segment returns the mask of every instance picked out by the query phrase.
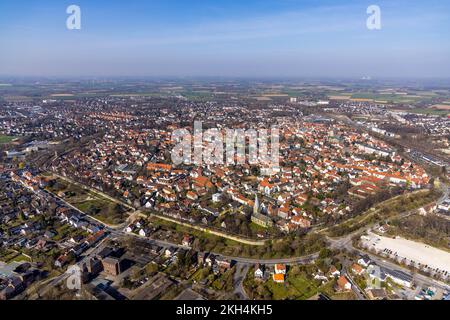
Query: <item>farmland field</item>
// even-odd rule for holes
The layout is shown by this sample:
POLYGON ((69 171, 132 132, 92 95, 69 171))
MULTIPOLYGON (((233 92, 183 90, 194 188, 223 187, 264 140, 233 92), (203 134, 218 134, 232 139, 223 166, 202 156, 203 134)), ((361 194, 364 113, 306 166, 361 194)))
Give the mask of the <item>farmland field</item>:
POLYGON ((420 100, 421 98, 417 96, 400 95, 394 94, 387 94, 365 93, 358 93, 352 95, 352 99, 366 99, 378 101, 386 101, 396 103, 401 103, 414 102, 420 100))
POLYGON ((420 114, 440 115, 445 115, 443 116, 450 114, 450 110, 445 110, 426 108, 416 108, 414 109, 408 110, 408 112, 420 114))

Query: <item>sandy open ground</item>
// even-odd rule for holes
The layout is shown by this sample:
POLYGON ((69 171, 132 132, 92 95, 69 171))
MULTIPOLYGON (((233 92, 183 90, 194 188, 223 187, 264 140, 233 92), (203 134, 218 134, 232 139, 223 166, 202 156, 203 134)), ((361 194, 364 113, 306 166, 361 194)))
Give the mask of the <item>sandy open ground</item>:
POLYGON ((438 105, 434 105, 430 108, 436 109, 445 110, 450 110, 450 105, 442 104, 436 104, 438 105))
POLYGON ((330 100, 348 100, 352 97, 349 95, 344 95, 346 96, 342 95, 343 96, 335 95, 330 95, 332 96, 328 96, 330 100))
POLYGON ((396 239, 375 235, 377 234, 370 233, 366 242, 370 247, 374 247, 380 251, 387 249, 391 250, 394 254, 396 253, 401 257, 424 265, 428 265, 431 268, 436 268, 450 272, 450 253, 430 246, 422 243, 408 240, 401 238, 396 238, 396 239))
POLYGON ((60 94, 51 94, 51 97, 72 97, 75 95, 71 94, 62 93, 60 94))

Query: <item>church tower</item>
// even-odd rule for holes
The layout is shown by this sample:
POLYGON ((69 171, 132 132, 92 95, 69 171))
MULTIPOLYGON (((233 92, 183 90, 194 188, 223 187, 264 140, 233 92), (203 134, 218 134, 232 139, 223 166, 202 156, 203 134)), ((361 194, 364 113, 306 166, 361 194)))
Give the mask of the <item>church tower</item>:
POLYGON ((253 213, 254 214, 258 214, 260 209, 259 201, 258 196, 259 195, 256 195, 254 204, 253 213))

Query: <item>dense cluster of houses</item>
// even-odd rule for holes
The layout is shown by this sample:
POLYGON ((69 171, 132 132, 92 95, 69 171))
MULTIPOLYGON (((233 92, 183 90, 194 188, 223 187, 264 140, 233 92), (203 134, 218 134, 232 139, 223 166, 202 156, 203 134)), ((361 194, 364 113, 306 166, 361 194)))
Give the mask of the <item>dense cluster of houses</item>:
POLYGON ((402 123, 408 125, 413 126, 420 127, 424 128, 429 135, 435 136, 439 136, 446 137, 450 132, 450 117, 442 117, 438 115, 431 115, 414 113, 402 112, 396 112, 396 114, 402 123))
POLYGON ((441 204, 437 205, 436 209, 437 209, 439 213, 446 215, 450 215, 450 199, 445 199, 441 204))
POLYGON ((72 258, 78 257, 86 250, 94 245, 106 235, 106 231, 98 223, 90 221, 80 212, 68 207, 40 188, 45 185, 43 179, 26 170, 21 170, 3 176, 0 200, 1 211, 0 220, 5 231, 0 233, 1 247, 7 249, 12 249, 20 251, 27 250, 35 251, 41 254, 56 250, 62 254, 54 262, 55 267, 62 267, 72 258), (55 217, 53 225, 46 224, 41 217, 45 215, 55 217), (62 236, 59 230, 65 225, 69 228, 62 236))
MULTIPOLYGON (((171 139, 171 130, 179 128, 177 124, 168 125, 165 129, 148 129, 142 130, 123 128, 119 124, 107 134, 92 141, 87 149, 74 151, 61 157, 52 169, 101 190, 115 194, 134 206, 158 211, 169 216, 189 222, 210 225, 222 214, 242 214, 251 217, 251 221, 265 228, 276 227, 285 232, 291 232, 300 228, 307 229, 319 221, 323 213, 330 215, 343 215, 352 210, 351 201, 342 201, 330 196, 338 185, 346 181, 351 183, 347 193, 357 201, 375 194, 387 186, 400 186, 420 189, 429 182, 429 177, 422 168, 402 158, 387 144, 365 133, 360 133, 349 127, 332 121, 298 120, 280 118, 278 122, 281 134, 280 152, 282 160, 279 169, 270 177, 258 176, 253 180, 249 178, 255 175, 255 168, 249 165, 229 166, 217 166, 211 165, 174 167, 166 157, 175 144, 171 139), (259 195, 258 210, 254 211, 256 195, 259 195)), ((121 114, 101 114, 104 122, 110 118, 125 117, 121 114)))
POLYGON ((23 262, 13 262, 8 264, 4 264, 0 263, 0 300, 7 300, 12 298, 23 292, 23 291, 33 283, 41 278, 42 274, 41 270, 37 268, 33 267, 31 263, 23 262))
MULTIPOLYGON (((234 262, 223 258, 221 256, 210 253, 201 253, 195 252, 196 261, 194 262, 200 267, 211 267, 214 274, 218 274, 226 272, 233 266, 234 262)), ((158 231, 159 227, 152 226, 146 221, 141 219, 132 223, 125 228, 125 232, 144 238, 151 238, 151 235, 158 231)), ((166 266, 176 262, 179 252, 182 251, 190 250, 194 240, 193 236, 186 234, 181 239, 180 248, 170 247, 165 248, 163 254, 166 259, 169 259, 165 263, 166 266)))
MULTIPOLYGON (((379 295, 381 294, 380 290, 384 290, 382 288, 382 284, 387 282, 388 280, 393 283, 401 287, 412 288, 414 284, 413 277, 409 274, 399 270, 393 269, 389 269, 378 265, 374 262, 366 255, 361 257, 360 257, 358 261, 354 263, 351 267, 351 273, 355 276, 363 277, 368 280, 367 283, 369 284, 366 293, 374 289, 378 289, 378 291, 371 292, 372 296, 376 293, 379 295)), ((380 296, 376 299, 381 299, 380 296)))
MULTIPOLYGON (((10 175, 3 175, 2 178, 0 194, 0 221, 3 231, 0 231, 0 238, 2 248, 30 249, 35 248, 39 250, 49 250, 55 245, 50 241, 54 234, 39 219, 43 214, 50 211, 52 200, 42 195, 30 191, 30 189, 10 178, 10 175)), ((18 177, 14 173, 13 177, 18 177)))
POLYGON ((258 281, 267 281, 270 277, 276 283, 281 284, 285 283, 287 275, 287 266, 284 264, 277 264, 273 266, 267 266, 263 264, 257 264, 255 265, 254 274, 254 279, 258 281))

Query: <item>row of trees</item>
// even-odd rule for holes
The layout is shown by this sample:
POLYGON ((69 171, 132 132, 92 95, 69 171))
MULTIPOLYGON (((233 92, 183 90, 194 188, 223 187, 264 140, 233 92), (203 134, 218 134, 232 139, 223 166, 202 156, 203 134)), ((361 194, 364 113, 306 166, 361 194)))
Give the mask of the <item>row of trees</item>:
POLYGON ((413 215, 406 218, 392 221, 392 225, 396 233, 404 236, 410 238, 421 240, 432 245, 440 247, 448 248, 450 241, 450 221, 440 217, 432 215, 425 216, 417 215, 413 215))

